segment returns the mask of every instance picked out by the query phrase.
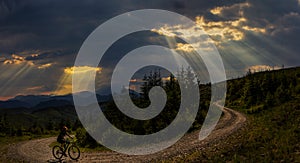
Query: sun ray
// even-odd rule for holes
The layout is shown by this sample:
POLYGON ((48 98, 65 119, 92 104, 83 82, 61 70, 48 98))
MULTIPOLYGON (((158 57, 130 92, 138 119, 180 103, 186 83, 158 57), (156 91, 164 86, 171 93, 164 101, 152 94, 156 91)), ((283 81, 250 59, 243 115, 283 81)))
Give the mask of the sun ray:
POLYGON ((67 67, 63 69, 63 72, 59 80, 56 88, 54 92, 53 90, 53 94, 58 95, 63 95, 72 93, 72 75, 75 73, 79 74, 83 76, 84 76, 91 72, 96 71, 96 73, 101 73, 102 69, 103 68, 97 67, 82 66, 78 67, 67 67))
POLYGON ((31 65, 27 64, 23 64, 21 65, 2 65, 5 66, 9 66, 9 67, 4 69, 8 70, 7 69, 11 70, 11 72, 7 72, 11 75, 10 76, 7 81, 3 84, 2 83, 0 90, 1 88, 1 94, 3 95, 7 94, 12 86, 18 85, 22 85, 22 80, 27 80, 23 78, 31 71, 32 67, 31 65), (15 66, 12 68, 10 68, 10 66, 15 66))

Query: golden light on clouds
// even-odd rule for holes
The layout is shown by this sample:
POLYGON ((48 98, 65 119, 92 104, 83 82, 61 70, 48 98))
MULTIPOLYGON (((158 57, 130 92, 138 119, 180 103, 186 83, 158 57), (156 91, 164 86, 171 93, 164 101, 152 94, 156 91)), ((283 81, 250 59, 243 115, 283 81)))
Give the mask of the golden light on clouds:
POLYGON ((213 49, 209 48, 208 48, 211 43, 215 43, 210 39, 205 39, 206 35, 201 29, 202 28, 197 25, 192 25, 194 26, 188 25, 182 25, 168 26, 166 25, 157 29, 153 29, 150 31, 166 36, 176 36, 176 34, 179 38, 183 38, 188 42, 194 42, 191 44, 179 42, 173 37, 166 37, 166 39, 168 43, 171 47, 175 45, 175 50, 189 53, 195 50, 206 51, 210 51, 213 49))
POLYGON ((214 41, 221 41, 221 42, 234 40, 232 41, 238 41, 244 39, 245 35, 245 32, 248 31, 258 33, 266 33, 266 29, 265 28, 251 27, 247 25, 244 25, 247 23, 247 19, 243 17, 240 18, 235 20, 223 21, 206 21, 204 17, 203 16, 199 16, 197 17, 196 18, 196 23, 204 29, 208 34, 214 38, 218 38, 218 39, 214 41))
POLYGON ((96 71, 97 73, 101 72, 102 68, 98 67, 82 66, 78 66, 80 67, 68 67, 64 69, 64 73, 67 74, 81 73, 85 73, 93 71, 96 71))
POLYGON ((135 79, 130 79, 129 82, 137 82, 139 80, 135 79))
POLYGON ((251 31, 258 33, 266 33, 266 29, 262 28, 251 27, 247 26, 244 26, 242 27, 244 30, 251 31))
POLYGON ((243 17, 240 18, 236 20, 230 21, 228 21, 228 24, 235 27, 243 26, 242 25, 247 22, 247 19, 243 17))
POLYGON ((155 32, 161 35, 167 36, 170 37, 175 37, 176 36, 172 31, 168 30, 168 28, 169 27, 165 26, 163 27, 162 27, 158 29, 151 29, 152 32, 155 32))
MULTIPOLYGON (((75 66, 71 67, 68 67, 64 68, 63 73, 59 81, 56 89, 53 93, 53 94, 58 95, 63 95, 67 94, 72 93, 72 75, 76 73, 78 75, 82 75, 83 77, 83 78, 88 74, 93 73, 91 72, 101 73, 102 69, 103 68, 98 67, 82 66, 73 67, 75 66)), ((82 91, 84 91, 83 89, 82 91)))
MULTIPOLYGON (((240 41, 244 39, 246 32, 250 32, 262 34, 266 33, 266 29, 264 28, 250 26, 248 21, 244 15, 244 8, 247 8, 251 6, 248 2, 244 2, 246 3, 241 3, 235 4, 231 6, 221 6, 211 9, 210 12, 215 15, 222 17, 225 13, 229 11, 231 12, 235 12, 236 17, 231 20, 226 20, 214 21, 206 20, 204 16, 199 16, 195 17, 196 26, 192 27, 186 27, 182 25, 168 26, 166 25, 157 29, 153 29, 150 31, 163 35, 170 37, 175 37, 176 35, 180 36, 184 36, 185 38, 189 38, 193 39, 197 37, 201 37, 201 32, 199 32, 199 28, 200 29, 206 32, 213 40, 215 45, 219 46, 223 43, 231 41, 240 41)), ((189 52, 193 51, 191 47, 200 48, 206 48, 200 44, 196 44, 191 46, 186 44, 178 43, 176 49, 184 51, 189 52)))
MULTIPOLYGON (((170 26, 166 25, 157 29, 152 29, 151 31, 172 38, 178 35, 178 37, 182 37, 193 40, 201 37, 203 33, 199 29, 205 31, 212 39, 214 44, 220 47, 222 43, 233 41, 242 41, 245 37, 245 32, 266 33, 266 28, 252 27, 248 25, 247 19, 242 16, 239 18, 234 20, 220 21, 209 21, 204 18, 204 16, 197 16, 195 19, 196 25, 194 26, 186 27, 182 25, 170 26)), ((205 48, 207 43, 203 42, 203 40, 198 40, 202 43, 196 43, 192 45, 188 44, 180 43, 176 43, 175 39, 169 42, 175 42, 176 46, 176 50, 184 51, 189 52, 193 51, 193 47, 202 50, 210 50, 205 48)), ((218 13, 224 9, 221 7, 217 7, 211 12, 218 13)), ((242 5, 247 6, 247 3, 242 5)))
POLYGON ((196 23, 203 27, 206 32, 211 35, 218 35, 223 41, 227 39, 227 40, 231 40, 238 41, 244 39, 245 34, 243 34, 247 31, 248 31, 256 33, 266 33, 266 29, 265 28, 253 27, 249 26, 248 20, 245 18, 243 9, 251 6, 251 4, 247 2, 243 2, 245 3, 241 3, 235 4, 231 6, 227 6, 217 7, 210 10, 211 13, 218 16, 223 17, 224 17, 223 14, 227 11, 236 11, 235 15, 239 18, 233 20, 223 21, 213 21, 209 22, 205 20, 202 16, 196 18, 196 23))
POLYGON ((217 15, 221 14, 222 8, 223 7, 218 7, 211 9, 210 12, 215 15, 217 15))
POLYGON ((176 50, 181 51, 188 52, 192 52, 194 49, 191 44, 189 44, 177 43, 176 48, 176 50))
POLYGON ((215 15, 222 16, 222 12, 226 10, 230 10, 229 11, 231 10, 238 9, 238 12, 240 13, 237 13, 242 15, 243 14, 243 10, 241 9, 249 7, 252 5, 250 3, 246 2, 243 3, 238 3, 231 6, 219 6, 214 8, 210 10, 211 13, 215 15))
POLYGON ((6 59, 4 62, 4 64, 21 64, 21 63, 25 62, 25 58, 17 55, 16 54, 12 54, 11 57, 11 59, 6 59))
POLYGON ((260 72, 264 71, 277 70, 283 68, 278 66, 263 65, 253 65, 255 66, 251 66, 246 69, 245 70, 245 71, 249 71, 250 70, 252 72, 260 72))
MULTIPOLYGON (((26 64, 26 65, 33 66, 32 68, 41 69, 45 69, 50 67, 53 66, 53 63, 48 63, 44 64, 34 63, 33 61, 25 59, 27 58, 19 55, 13 54, 12 54, 10 58, 1 58, 4 60, 2 61, 4 65, 18 65, 22 66, 26 64)), ((28 56, 33 57, 37 57, 40 55, 38 54, 31 54, 28 56)))
POLYGON ((26 58, 15 54, 13 54, 12 53, 11 58, 7 59, 6 58, 3 62, 3 64, 9 65, 8 64, 14 65, 18 65, 26 63, 27 64, 32 66, 35 64, 31 61, 28 61, 25 59, 26 58))
POLYGON ((6 60, 2 63, 7 64, 13 64, 13 61, 9 60, 6 60))
POLYGON ((38 54, 31 54, 31 57, 35 58, 33 57, 38 57, 40 55, 38 54))
POLYGON ((203 16, 199 16, 197 17, 196 18, 196 24, 202 27, 206 33, 207 32, 210 36, 213 36, 213 38, 219 38, 219 40, 214 40, 217 41, 232 41, 230 40, 238 41, 243 39, 244 38, 244 34, 243 31, 239 30, 238 26, 240 26, 243 21, 244 23, 245 19, 243 18, 237 20, 229 21, 224 21, 210 22, 206 21, 204 17, 203 16))
POLYGON ((39 90, 43 88, 43 86, 34 86, 32 87, 26 88, 27 91, 34 91, 39 90))
MULTIPOLYGON (((162 77, 162 81, 165 82, 167 82, 171 80, 171 77, 162 77)), ((173 78, 176 80, 176 77, 173 78)))
POLYGON ((22 61, 26 59, 24 57, 13 54, 12 53, 12 58, 18 60, 22 61))
POLYGON ((54 64, 50 63, 46 63, 48 64, 44 64, 37 67, 39 69, 45 69, 50 67, 54 64))

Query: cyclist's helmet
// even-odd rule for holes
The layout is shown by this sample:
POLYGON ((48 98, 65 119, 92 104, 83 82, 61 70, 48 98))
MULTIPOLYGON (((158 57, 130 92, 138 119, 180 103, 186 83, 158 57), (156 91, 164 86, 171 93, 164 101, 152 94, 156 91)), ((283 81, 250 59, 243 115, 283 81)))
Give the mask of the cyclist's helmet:
POLYGON ((65 126, 63 126, 63 130, 67 131, 69 129, 65 126))

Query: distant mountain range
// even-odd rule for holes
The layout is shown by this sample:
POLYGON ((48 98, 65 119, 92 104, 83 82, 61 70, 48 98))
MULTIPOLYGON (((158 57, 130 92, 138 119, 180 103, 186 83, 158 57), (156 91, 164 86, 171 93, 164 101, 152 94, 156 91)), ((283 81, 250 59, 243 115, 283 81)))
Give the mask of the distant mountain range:
MULTIPOLYGON (((30 108, 34 110, 39 109, 41 109, 53 107, 58 107, 63 106, 74 105, 73 98, 73 94, 69 94, 67 95, 56 96, 50 95, 20 95, 10 99, 6 101, 0 101, 0 109, 22 108, 30 108)), ((97 99, 99 104, 100 103, 109 101, 113 99, 111 94, 103 95, 96 94, 97 99)), ((74 95, 81 96, 79 97, 86 100, 90 100, 94 93, 85 91, 86 92, 82 92, 74 94, 74 95)), ((141 96, 140 93, 137 92, 133 90, 129 90, 130 96, 133 98, 137 98, 141 96)))

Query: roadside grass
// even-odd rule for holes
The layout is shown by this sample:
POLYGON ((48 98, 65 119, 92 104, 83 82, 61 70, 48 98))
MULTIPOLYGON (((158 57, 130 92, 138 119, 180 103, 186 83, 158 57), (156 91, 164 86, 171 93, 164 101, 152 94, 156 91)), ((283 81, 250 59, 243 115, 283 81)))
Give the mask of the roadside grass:
POLYGON ((252 114, 247 113, 248 124, 246 128, 236 136, 229 137, 226 141, 220 144, 228 144, 218 150, 211 152, 206 152, 204 155, 204 151, 195 152, 189 155, 182 160, 175 160, 178 161, 190 161, 201 160, 201 162, 300 162, 300 105, 297 100, 295 100, 276 107, 266 109, 259 112, 252 112, 252 114))
POLYGON ((11 162, 13 163, 17 160, 8 160, 11 158, 7 158, 8 150, 10 145, 22 142, 22 141, 26 141, 35 139, 51 137, 53 136, 53 134, 47 135, 32 135, 14 136, 0 136, 0 162, 10 163, 11 162))
POLYGON ((46 135, 32 135, 16 136, 0 136, 0 146, 3 147, 7 145, 12 144, 18 143, 24 141, 32 140, 35 139, 46 138, 54 136, 53 134, 48 134, 46 135))

